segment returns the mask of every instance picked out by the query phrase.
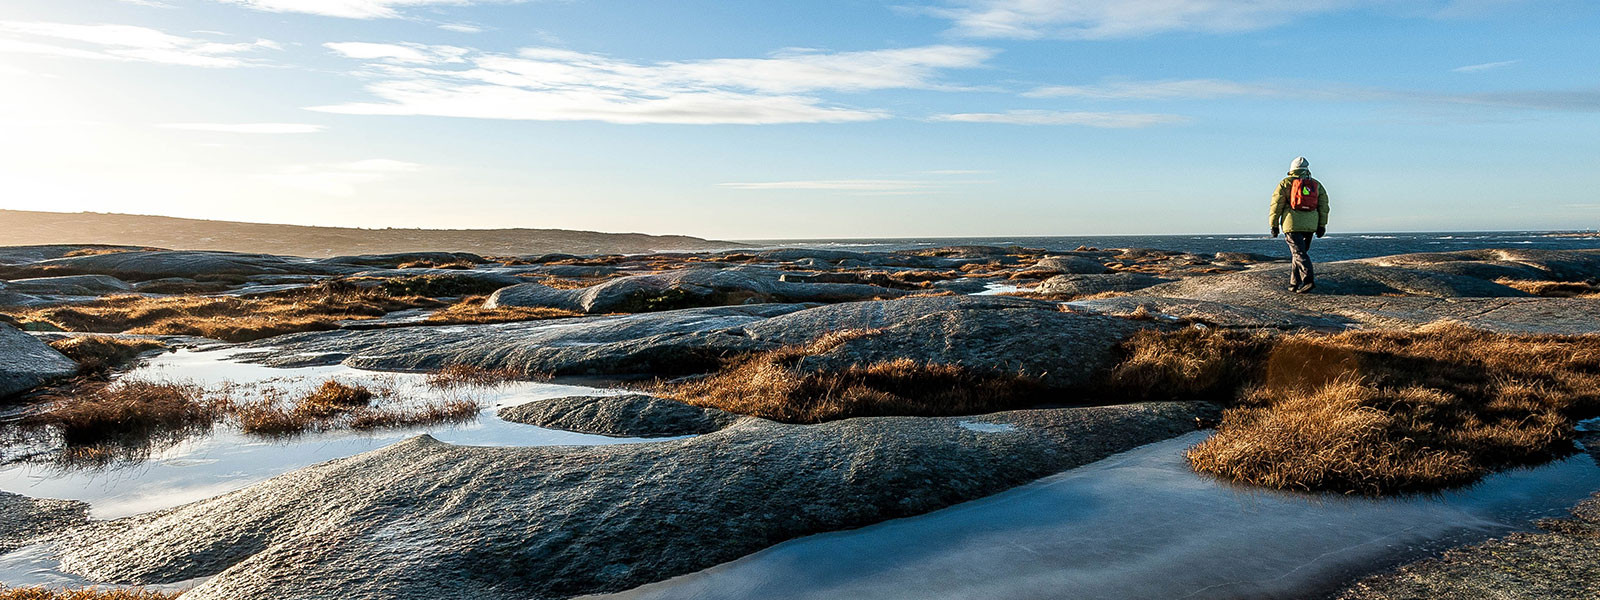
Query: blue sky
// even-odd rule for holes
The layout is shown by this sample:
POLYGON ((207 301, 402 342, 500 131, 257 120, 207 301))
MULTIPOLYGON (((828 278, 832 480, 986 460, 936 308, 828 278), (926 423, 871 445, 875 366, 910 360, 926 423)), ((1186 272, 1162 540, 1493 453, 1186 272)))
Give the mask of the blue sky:
POLYGON ((549 0, 9 0, 0 9, 0 208, 137 213, 252 221, 372 227, 548 227, 759 238, 1254 232, 1266 228, 1266 198, 1292 158, 1306 154, 1331 195, 1333 230, 1582 229, 1600 227, 1600 201, 1587 181, 1600 158, 1600 5, 1588 0, 1124 0, 951 0, 762 2, 549 0))

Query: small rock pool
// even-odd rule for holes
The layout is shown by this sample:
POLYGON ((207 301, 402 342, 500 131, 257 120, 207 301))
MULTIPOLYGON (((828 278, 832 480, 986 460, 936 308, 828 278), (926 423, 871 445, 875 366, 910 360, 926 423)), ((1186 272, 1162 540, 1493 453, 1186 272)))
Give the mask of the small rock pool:
MULTIPOLYGON (((515 382, 505 386, 450 392, 468 395, 486 406, 477 419, 464 423, 359 431, 310 432, 288 437, 254 436, 225 425, 154 451, 145 461, 119 463, 105 468, 66 467, 46 462, 24 462, 0 465, 0 490, 36 497, 79 500, 89 503, 93 519, 111 519, 170 507, 222 494, 297 468, 372 450, 424 433, 455 444, 524 446, 613 444, 646 441, 575 433, 504 421, 495 415, 497 408, 568 395, 612 395, 621 391, 537 382, 515 382)), ((240 362, 240 349, 222 349, 206 351, 180 350, 152 358, 122 377, 198 384, 212 390, 229 385, 245 393, 269 387, 278 391, 308 390, 329 379, 398 389, 401 395, 415 397, 442 393, 425 385, 423 374, 382 373, 337 366, 284 369, 240 362)))
POLYGON ((1005 492, 924 515, 792 540, 724 565, 602 598, 635 600, 784 598, 789 600, 850 598, 884 600, 983 599, 1303 598, 1323 595, 1362 575, 1433 552, 1528 527, 1533 519, 1559 515, 1600 487, 1600 466, 1586 453, 1540 467, 1494 474, 1472 488, 1436 495, 1380 500, 1337 496, 1282 493, 1230 485, 1192 472, 1181 453, 1209 434, 1198 432, 1139 448, 1005 492))

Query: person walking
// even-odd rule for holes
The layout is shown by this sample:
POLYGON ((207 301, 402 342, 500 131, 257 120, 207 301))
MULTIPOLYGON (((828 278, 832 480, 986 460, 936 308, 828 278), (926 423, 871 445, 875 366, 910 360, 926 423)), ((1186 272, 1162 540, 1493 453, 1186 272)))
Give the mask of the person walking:
POLYGON ((1287 177, 1281 181, 1273 195, 1270 212, 1272 237, 1277 237, 1281 231, 1286 234, 1292 257, 1292 267, 1288 290, 1297 293, 1307 293, 1315 288, 1314 271, 1309 252, 1313 237, 1325 237, 1329 211, 1328 193, 1320 182, 1310 176, 1309 161, 1304 156, 1294 159, 1287 177))

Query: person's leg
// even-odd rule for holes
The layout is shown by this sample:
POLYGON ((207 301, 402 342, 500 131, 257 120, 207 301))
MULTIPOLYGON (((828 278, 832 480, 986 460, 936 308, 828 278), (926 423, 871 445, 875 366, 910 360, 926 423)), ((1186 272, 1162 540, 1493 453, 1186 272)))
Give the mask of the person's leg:
POLYGON ((1315 274, 1314 264, 1309 255, 1309 250, 1314 239, 1314 233, 1304 233, 1300 251, 1304 267, 1304 272, 1302 276, 1302 286, 1312 286, 1315 282, 1315 274))
POLYGON ((1306 250, 1306 246, 1301 239, 1307 234, 1293 232, 1288 232, 1285 237, 1290 250, 1292 263, 1289 285, 1291 289, 1297 289, 1306 282, 1307 267, 1309 260, 1306 250))

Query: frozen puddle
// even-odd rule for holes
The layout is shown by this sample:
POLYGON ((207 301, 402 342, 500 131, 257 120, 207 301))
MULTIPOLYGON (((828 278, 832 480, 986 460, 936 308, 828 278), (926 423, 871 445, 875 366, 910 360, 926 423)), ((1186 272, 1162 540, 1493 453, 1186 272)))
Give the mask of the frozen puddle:
MULTIPOLYGON (((645 441, 566 432, 504 421, 495 416, 496 408, 569 395, 612 395, 619 391, 535 382, 518 382, 498 388, 475 388, 462 392, 486 405, 478 419, 463 423, 365 431, 310 432, 299 436, 280 438, 247 435, 228 425, 152 453, 148 460, 89 471, 34 462, 0 466, 0 490, 41 498, 73 499, 88 502, 95 519, 110 519, 167 508, 229 492, 297 468, 373 450, 424 433, 452 444, 498 446, 589 445, 645 441)), ((393 386, 409 397, 442 394, 424 385, 424 375, 371 372, 340 366, 284 369, 234 362, 238 351, 226 350, 200 352, 184 350, 155 357, 127 376, 199 384, 211 389, 230 384, 246 392, 259 385, 281 389, 309 389, 334 376, 343 382, 393 386)))
POLYGON ((1532 518, 1559 515, 1600 487, 1600 469, 1587 453, 1541 467, 1498 474, 1469 489, 1435 496, 1385 500, 1288 494, 1232 486, 1194 474, 1182 461, 1181 452, 1208 434, 1200 432, 1140 448, 1006 492, 925 515, 793 540, 721 566, 605 597, 637 599, 857 599, 1234 598, 1298 598, 1314 596, 1361 574, 1433 551, 1526 527, 1532 518))

